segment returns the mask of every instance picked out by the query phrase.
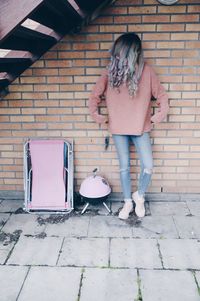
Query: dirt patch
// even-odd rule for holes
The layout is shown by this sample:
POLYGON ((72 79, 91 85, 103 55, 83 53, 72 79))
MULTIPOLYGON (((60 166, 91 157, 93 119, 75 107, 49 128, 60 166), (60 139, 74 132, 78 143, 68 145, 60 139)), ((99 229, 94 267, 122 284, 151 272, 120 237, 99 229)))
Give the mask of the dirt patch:
POLYGON ((24 214, 28 212, 25 212, 23 208, 19 207, 21 208, 19 208, 14 212, 12 213, 17 214, 24 214))
POLYGON ((125 221, 127 225, 128 224, 129 226, 136 227, 140 227, 142 222, 140 218, 139 220, 138 217, 134 215, 130 215, 132 216, 128 216, 130 217, 125 221))
POLYGON ((41 239, 43 239, 47 237, 47 234, 44 232, 42 232, 35 235, 27 234, 24 236, 28 237, 31 237, 41 239))
POLYGON ((4 246, 11 244, 13 242, 17 242, 19 238, 21 233, 22 233, 22 230, 16 230, 12 233, 8 233, 2 232, 0 234, 0 242, 2 242, 4 246))
POLYGON ((46 218, 39 216, 37 219, 38 224, 41 226, 41 225, 52 224, 56 224, 63 223, 67 220, 68 220, 71 215, 72 217, 72 213, 68 214, 55 214, 55 215, 53 214, 46 218))
POLYGON ((35 238, 43 239, 48 236, 47 235, 45 232, 42 232, 40 233, 36 235, 35 234, 35 238))

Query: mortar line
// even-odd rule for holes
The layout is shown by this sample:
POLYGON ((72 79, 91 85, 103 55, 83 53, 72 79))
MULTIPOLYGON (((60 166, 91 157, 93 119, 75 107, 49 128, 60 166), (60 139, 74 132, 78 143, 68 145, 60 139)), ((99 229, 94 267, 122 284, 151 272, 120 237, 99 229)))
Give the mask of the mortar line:
POLYGON ((56 263, 56 267, 58 263, 58 262, 60 258, 61 252, 62 254, 62 248, 65 240, 65 236, 62 241, 61 245, 58 256, 56 263))
POLYGON ((85 271, 84 267, 83 269, 82 267, 81 277, 80 278, 79 289, 78 294, 77 301, 80 301, 81 294, 81 290, 83 283, 83 275, 85 271))
POLYGON ((89 237, 88 234, 89 234, 89 230, 91 221, 91 216, 89 216, 89 219, 87 231, 87 237, 89 237))
POLYGON ((178 228, 175 221, 174 216, 172 214, 172 219, 177 233, 178 235, 178 239, 181 239, 178 229, 178 228))
POLYGON ((110 257, 111 253, 110 255, 111 247, 111 239, 113 238, 109 237, 109 241, 108 254, 108 268, 112 267, 110 265, 110 257))
POLYGON ((29 267, 26 274, 23 282, 19 292, 17 296, 16 301, 17 301, 19 297, 24 286, 26 280, 30 271, 31 267, 30 265, 29 267))
POLYGON ((143 301, 141 289, 141 280, 139 270, 137 267, 137 277, 138 291, 138 295, 136 301, 143 301))
POLYGON ((200 296, 200 287, 196 277, 195 271, 192 271, 192 275, 193 273, 194 278, 197 288, 199 296, 200 296))

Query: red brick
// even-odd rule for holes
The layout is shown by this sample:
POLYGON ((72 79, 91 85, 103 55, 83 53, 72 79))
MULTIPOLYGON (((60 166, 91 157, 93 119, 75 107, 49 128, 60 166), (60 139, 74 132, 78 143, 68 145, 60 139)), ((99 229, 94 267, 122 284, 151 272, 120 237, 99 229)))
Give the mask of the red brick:
POLYGON ((82 43, 82 44, 80 43, 74 44, 73 47, 74 50, 81 50, 79 51, 84 50, 98 50, 99 48, 99 43, 94 43, 88 42, 90 43, 82 43))
POLYGON ((198 50, 173 50, 171 54, 172 54, 172 57, 198 57, 198 50))
POLYGON ((115 6, 111 7, 105 8, 103 12, 102 11, 102 15, 116 15, 123 14, 127 14, 127 7, 124 7, 125 3, 123 0, 123 6, 121 7, 116 7, 118 6, 114 7, 115 6))
MULTIPOLYGON (((112 40, 112 34, 108 34, 110 33, 106 34, 105 33, 103 34, 98 33, 94 34, 89 34, 85 36, 86 40, 89 41, 100 41, 100 42, 104 41, 108 41, 112 40)), ((82 53, 83 55, 84 58, 84 53, 82 53)))
POLYGON ((58 76, 56 77, 52 76, 54 77, 49 77, 48 76, 47 81, 49 84, 53 84, 57 83, 55 84, 62 83, 72 83, 72 77, 70 76, 58 76))
POLYGON ((180 49, 184 48, 184 42, 178 42, 170 41, 166 41, 164 42, 157 42, 157 48, 164 48, 168 49, 172 48, 171 49, 175 48, 178 49, 176 48, 180 49))
POLYGON ((139 25, 135 24, 137 25, 128 25, 128 31, 141 32, 146 32, 153 31, 154 33, 156 26, 157 25, 154 25, 150 24, 152 25, 147 24, 149 25, 145 24, 139 25))
POLYGON ((134 7, 129 7, 128 10, 128 14, 137 14, 141 15, 146 14, 151 14, 156 13, 156 7, 154 6, 132 6, 134 7))
POLYGON ((180 59, 174 59, 168 58, 170 59, 157 59, 156 61, 159 65, 168 66, 181 66, 182 64, 182 60, 180 59))
POLYGON ((160 25, 157 25, 157 31, 171 32, 175 31, 175 32, 179 31, 183 31, 184 29, 184 24, 176 24, 176 26, 173 25, 175 24, 164 24, 160 25))
MULTIPOLYGON (((189 33, 183 32, 185 33, 172 33, 171 36, 171 40, 186 40, 184 41, 193 40, 198 40, 198 33, 189 33)), ((176 28, 176 26, 173 27, 176 28)))
POLYGON ((76 51, 69 51, 65 52, 60 52, 58 53, 58 57, 61 59, 73 59, 80 58, 84 58, 84 52, 76 51))
POLYGON ((100 32, 122 32, 122 33, 126 31, 126 26, 124 25, 100 25, 100 32))
POLYGON ((155 40, 153 41, 161 40, 161 41, 165 40, 169 40, 170 38, 170 34, 168 33, 145 33, 147 32, 143 33, 143 40, 148 40, 150 41, 155 40))
MULTIPOLYGON (((188 6, 188 12, 191 13, 200 13, 200 5, 192 5, 194 6, 190 5, 192 6, 188 6)), ((195 3, 199 4, 199 1, 195 1, 195 3)))
POLYGON ((101 16, 101 17, 94 20, 93 19, 93 24, 102 24, 100 25, 105 24, 112 24, 113 22, 113 16, 101 16))
POLYGON ((67 60, 47 60, 45 63, 46 67, 56 67, 54 68, 62 67, 60 68, 65 67, 71 67, 72 65, 71 61, 67 60))
POLYGON ((33 75, 37 76, 44 75, 51 75, 49 76, 53 75, 51 76, 56 75, 58 75, 58 69, 54 68, 45 68, 41 69, 37 68, 39 69, 34 69, 33 71, 33 75))
POLYGON ((177 5, 173 6, 159 6, 158 9, 158 13, 182 13, 186 12, 186 6, 180 6, 182 5, 176 6, 177 5))
POLYGON ((122 23, 126 24, 130 24, 141 23, 142 17, 140 16, 124 15, 126 16, 118 16, 114 17, 114 23, 122 24, 122 23))

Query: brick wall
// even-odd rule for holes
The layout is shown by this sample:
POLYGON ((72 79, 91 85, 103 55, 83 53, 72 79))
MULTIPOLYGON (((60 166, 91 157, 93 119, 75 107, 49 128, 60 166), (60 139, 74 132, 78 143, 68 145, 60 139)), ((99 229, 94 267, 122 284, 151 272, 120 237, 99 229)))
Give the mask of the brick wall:
MULTIPOLYGON (((199 182, 200 176, 200 80, 200 62, 199 58, 200 44, 199 39, 200 23, 200 6, 196 0, 180 0, 175 6, 165 6, 160 4, 155 0, 119 0, 109 7, 94 21, 75 36, 66 36, 61 42, 38 61, 10 86, 10 92, 0 103, 1 136, 0 141, 0 191, 23 191, 23 142, 29 137, 60 137, 68 139, 74 138, 75 148, 75 181, 77 189, 84 178, 97 166, 100 170, 101 174, 107 177, 112 186, 114 192, 121 192, 119 177, 118 162, 112 138, 108 150, 104 151, 104 139, 107 134, 106 125, 100 126, 93 122, 88 113, 88 97, 93 86, 99 75, 108 62, 109 55, 108 50, 118 35, 127 31, 135 31, 141 36, 146 60, 154 66, 169 94, 170 100, 170 112, 167 121, 155 126, 151 134, 153 146, 154 163, 155 167, 150 192, 161 192, 196 193, 200 192, 199 182)), ((139 170, 138 158, 131 145, 131 168, 134 190, 139 170)), ((101 112, 106 115, 106 107, 102 103, 101 112)))

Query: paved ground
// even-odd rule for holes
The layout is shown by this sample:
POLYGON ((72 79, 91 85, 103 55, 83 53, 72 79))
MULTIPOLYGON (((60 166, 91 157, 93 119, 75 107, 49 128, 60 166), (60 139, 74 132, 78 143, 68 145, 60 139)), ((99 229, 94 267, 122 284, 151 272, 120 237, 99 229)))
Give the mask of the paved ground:
POLYGON ((113 215, 108 215, 104 207, 91 207, 84 215, 80 215, 80 210, 76 210, 70 216, 40 215, 26 214, 19 208, 23 207, 22 201, 7 201, 0 201, 0 301, 103 301, 195 301, 200 300, 200 201, 154 202, 146 203, 147 215, 142 219, 137 219, 134 214, 126 221, 122 221, 117 218, 117 211, 123 205, 119 202, 112 202, 113 215))

